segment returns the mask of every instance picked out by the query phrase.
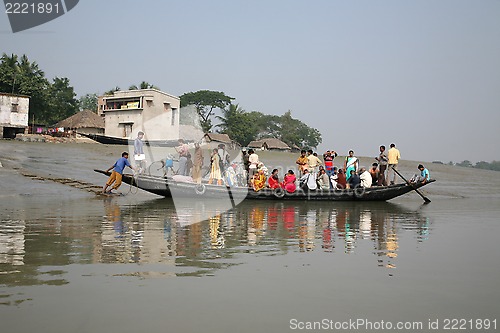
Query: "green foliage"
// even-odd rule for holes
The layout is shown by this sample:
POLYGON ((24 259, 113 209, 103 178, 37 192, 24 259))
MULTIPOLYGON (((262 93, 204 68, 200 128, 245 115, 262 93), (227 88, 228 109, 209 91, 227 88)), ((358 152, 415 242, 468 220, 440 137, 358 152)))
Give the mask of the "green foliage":
POLYGON ((217 125, 220 128, 218 132, 228 134, 231 138, 243 146, 245 146, 256 137, 259 128, 254 125, 258 116, 256 113, 247 113, 236 104, 230 104, 228 108, 222 110, 222 116, 216 116, 217 119, 221 120, 221 124, 217 125))
MULTIPOLYGON (((26 55, 19 57, 13 54, 10 56, 4 53, 0 60, 0 92, 19 94, 30 96, 29 119, 35 118, 35 122, 41 124, 52 125, 54 119, 61 120, 52 114, 60 112, 52 108, 68 103, 72 105, 74 96, 65 101, 57 100, 71 96, 65 93, 58 94, 57 87, 61 87, 65 89, 69 87, 69 82, 53 87, 45 77, 45 73, 41 70, 36 62, 30 62, 26 55)), ((61 112, 66 114, 66 111, 61 112)))
POLYGON ((67 118, 72 115, 78 112, 78 108, 79 104, 75 97, 77 97, 73 87, 69 85, 69 78, 58 78, 56 77, 50 87, 50 91, 51 111, 46 115, 46 119, 49 124, 54 124, 63 119, 67 118))
POLYGON ((114 93, 121 90, 121 88, 117 86, 116 87, 105 92, 104 95, 107 96, 113 95, 114 93))
POLYGON ((98 94, 94 93, 92 94, 87 94, 83 96, 81 96, 78 102, 79 104, 79 109, 80 111, 85 110, 90 110, 94 112, 97 112, 98 106, 98 94))
POLYGON ((135 85, 131 85, 129 88, 129 90, 147 89, 155 89, 160 90, 160 88, 145 81, 144 82, 143 80, 139 86, 135 85))
POLYGON ((451 161, 447 164, 449 165, 453 165, 463 167, 467 167, 481 169, 487 170, 500 171, 500 161, 496 161, 488 162, 483 161, 477 162, 474 166, 469 160, 465 160, 463 161, 455 164, 451 161))
POLYGON ((215 114, 214 110, 218 109, 223 110, 231 104, 231 102, 234 98, 228 96, 221 92, 205 90, 199 90, 201 91, 185 93, 180 97, 181 107, 190 105, 194 105, 200 117, 200 123, 204 132, 210 132, 212 129, 212 118, 215 114))
POLYGON ((473 167, 472 163, 468 160, 465 160, 459 163, 456 163, 456 166, 465 167, 473 167))
POLYGON ((228 134, 233 139, 243 146, 247 146, 250 141, 262 138, 272 137, 279 139, 287 144, 291 147, 316 147, 322 142, 321 134, 317 129, 311 128, 299 120, 292 117, 290 110, 281 116, 271 115, 266 115, 256 111, 248 113, 241 109, 238 105, 230 104, 228 108, 223 110, 221 117, 216 117, 222 122, 217 126, 220 128, 219 132, 228 134))
POLYGON ((475 164, 474 168, 484 169, 489 170, 500 171, 500 161, 493 161, 490 163, 484 161, 480 161, 475 164))

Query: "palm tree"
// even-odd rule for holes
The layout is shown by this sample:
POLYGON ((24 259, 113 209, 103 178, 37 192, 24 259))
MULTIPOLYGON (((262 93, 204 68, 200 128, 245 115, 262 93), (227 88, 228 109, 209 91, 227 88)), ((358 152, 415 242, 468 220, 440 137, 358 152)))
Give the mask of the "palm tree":
POLYGON ((155 89, 160 90, 160 88, 145 81, 142 81, 139 86, 139 87, 136 85, 131 85, 129 88, 129 90, 148 89, 155 89))

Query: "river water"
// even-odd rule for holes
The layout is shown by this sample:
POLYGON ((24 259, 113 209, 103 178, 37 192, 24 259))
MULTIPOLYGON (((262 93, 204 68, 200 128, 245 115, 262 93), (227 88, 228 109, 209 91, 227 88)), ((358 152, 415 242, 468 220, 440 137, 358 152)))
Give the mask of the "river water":
MULTIPOLYGON (((500 173, 428 163, 431 174, 438 181, 422 189, 433 202, 425 206, 415 192, 384 203, 244 202, 229 211, 222 202, 166 199, 122 186, 123 196, 103 197, 66 185, 51 181, 47 177, 66 177, 102 185, 107 178, 91 170, 108 168, 119 156, 124 147, 92 144, 55 144, 0 141, 0 261, 0 324, 4 332, 286 332, 300 329, 362 331, 378 328, 382 331, 443 331, 453 325, 471 331, 488 326, 490 332, 500 324, 500 241, 500 173), (22 176, 27 173, 41 177, 37 178, 22 176)), ((294 155, 262 153, 260 158, 269 165, 293 165, 294 155)), ((400 171, 410 177, 419 162, 403 161, 400 171)), ((367 166, 371 159, 362 159, 367 166)))

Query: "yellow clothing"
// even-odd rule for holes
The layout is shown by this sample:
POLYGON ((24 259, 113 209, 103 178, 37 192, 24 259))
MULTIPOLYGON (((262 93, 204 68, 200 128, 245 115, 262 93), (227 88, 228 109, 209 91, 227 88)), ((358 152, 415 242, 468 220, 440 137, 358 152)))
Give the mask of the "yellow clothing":
POLYGON ((217 154, 213 154, 211 160, 212 160, 210 176, 209 177, 209 182, 210 184, 213 179, 219 180, 222 180, 221 169, 220 171, 219 160, 219 155, 217 154))
POLYGON ((315 168, 322 164, 321 160, 316 156, 312 155, 310 155, 306 158, 308 159, 308 164, 311 169, 315 168))
POLYGON ((254 191, 258 191, 265 187, 266 181, 266 177, 263 173, 259 173, 251 180, 253 187, 254 191))
POLYGON ((388 150, 388 155, 387 153, 388 159, 388 164, 398 164, 399 159, 401 158, 399 150, 397 148, 393 147, 388 150))
POLYGON ((304 157, 300 156, 295 163, 299 165, 299 170, 302 171, 308 168, 308 161, 309 161, 307 157, 305 155, 304 157))
POLYGON ((106 183, 107 186, 111 186, 113 183, 114 181, 114 187, 113 185, 112 189, 117 190, 120 186, 122 182, 122 174, 119 173, 113 170, 107 182, 106 183))

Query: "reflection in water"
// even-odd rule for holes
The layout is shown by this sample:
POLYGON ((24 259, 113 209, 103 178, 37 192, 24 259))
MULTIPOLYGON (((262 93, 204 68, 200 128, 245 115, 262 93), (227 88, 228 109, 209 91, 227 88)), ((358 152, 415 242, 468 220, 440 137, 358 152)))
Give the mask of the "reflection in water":
POLYGON ((0 285, 10 286, 66 283, 63 270, 43 269, 47 266, 65 266, 71 264, 117 263, 124 264, 140 264, 145 271, 130 273, 143 278, 157 276, 210 275, 215 271, 235 264, 233 259, 241 260, 241 255, 248 253, 268 255, 285 254, 294 251, 308 253, 320 251, 337 255, 352 254, 362 250, 361 244, 371 244, 374 259, 380 267, 395 268, 398 255, 400 238, 403 232, 412 232, 417 242, 425 241, 429 236, 429 219, 416 212, 388 203, 340 203, 332 204, 304 202, 244 202, 230 211, 224 211, 214 202, 173 202, 167 199, 153 200, 140 205, 120 206, 118 198, 107 198, 102 201, 104 215, 88 216, 84 219, 67 216, 48 217, 44 220, 0 220, 0 285), (213 216, 199 223, 192 223, 204 216, 213 216))

